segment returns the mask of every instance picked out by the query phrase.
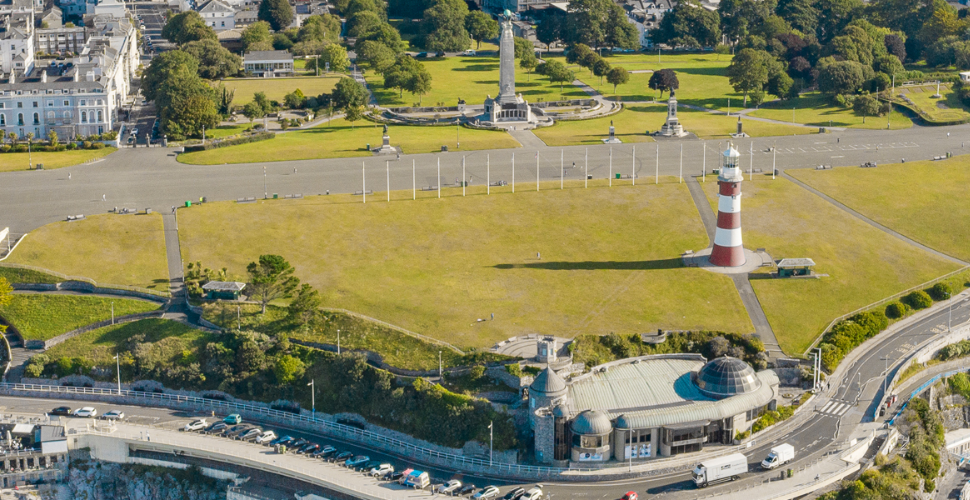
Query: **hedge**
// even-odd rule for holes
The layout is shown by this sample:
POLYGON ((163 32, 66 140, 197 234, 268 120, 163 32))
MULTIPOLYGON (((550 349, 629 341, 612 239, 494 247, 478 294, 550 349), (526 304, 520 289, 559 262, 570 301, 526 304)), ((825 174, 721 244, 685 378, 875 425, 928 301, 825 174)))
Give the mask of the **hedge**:
POLYGON ((219 148, 238 145, 267 140, 275 138, 275 133, 269 132, 262 132, 254 134, 227 139, 216 142, 215 141, 202 144, 187 146, 184 147, 184 152, 191 152, 204 151, 219 148))
POLYGON ((889 304, 886 308, 885 313, 887 317, 893 319, 897 319, 901 318, 906 315, 909 310, 908 306, 898 301, 896 301, 889 304))
POLYGON ((933 300, 929 294, 922 290, 917 290, 905 296, 902 300, 908 306, 915 310, 920 310, 932 306, 933 300))

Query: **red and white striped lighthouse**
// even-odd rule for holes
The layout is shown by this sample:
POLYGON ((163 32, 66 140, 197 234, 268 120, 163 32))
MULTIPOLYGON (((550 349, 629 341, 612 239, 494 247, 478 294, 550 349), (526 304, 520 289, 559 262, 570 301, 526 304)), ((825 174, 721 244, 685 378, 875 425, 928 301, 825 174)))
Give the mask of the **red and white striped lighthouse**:
POLYGON ((743 174, 739 168, 740 153, 730 145, 728 149, 722 153, 722 163, 718 179, 719 192, 718 199, 718 215, 713 248, 709 260, 713 265, 721 267, 737 267, 745 264, 745 257, 742 242, 740 218, 741 198, 741 190, 740 185, 743 180, 743 174))

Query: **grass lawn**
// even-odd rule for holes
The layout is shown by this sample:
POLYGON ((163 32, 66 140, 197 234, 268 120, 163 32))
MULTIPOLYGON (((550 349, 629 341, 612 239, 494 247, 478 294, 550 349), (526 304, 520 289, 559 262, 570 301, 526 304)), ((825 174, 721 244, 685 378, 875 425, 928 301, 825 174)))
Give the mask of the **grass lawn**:
POLYGON ((28 170, 29 160, 36 166, 43 163, 44 169, 54 169, 66 167, 88 162, 108 155, 118 150, 112 147, 107 147, 102 149, 82 150, 55 152, 43 152, 23 153, 8 153, 0 154, 0 172, 6 172, 24 170, 28 170))
POLYGON ((967 187, 970 183, 970 156, 957 156, 943 161, 923 161, 881 165, 875 169, 863 169, 856 167, 837 168, 830 171, 817 171, 805 169, 789 170, 790 174, 878 222, 930 247, 966 261, 970 259, 970 208, 967 202, 967 187))
POLYGON ((245 121, 243 122, 230 125, 220 125, 213 129, 206 129, 206 139, 217 139, 239 134, 240 134, 246 129, 253 125, 245 121))
POLYGON ((71 295, 41 294, 13 294, 9 304, 0 307, 0 316, 19 330, 26 340, 47 340, 61 334, 96 322, 110 319, 113 302, 115 317, 155 310, 159 308, 159 303, 129 299, 71 295))
MULTIPOLYGON (((782 348, 787 354, 800 356, 832 319, 903 290, 955 270, 956 266, 898 240, 862 222, 785 179, 770 180, 770 175, 743 182, 742 228, 745 248, 765 248, 774 259, 808 257, 816 262, 815 272, 830 275, 819 279, 752 279, 753 287, 782 348)), ((704 188, 716 208, 716 182, 706 182, 704 188)))
POLYGON ((62 280, 55 276, 45 273, 32 270, 7 267, 2 267, 3 263, 0 263, 0 277, 5 278, 10 283, 29 283, 52 284, 58 283, 62 280))
POLYGON ((486 197, 480 185, 469 191, 474 195, 462 198, 450 189, 442 200, 427 192, 419 201, 410 201, 411 192, 394 192, 392 203, 361 203, 351 196, 312 197, 298 203, 261 202, 253 204, 211 203, 180 213, 182 257, 212 268, 228 267, 230 273, 243 274, 246 264, 265 253, 280 253, 295 266, 297 276, 320 290, 326 307, 345 308, 463 347, 481 347, 517 335, 540 332, 570 337, 580 334, 633 333, 662 328, 749 331, 753 329, 730 279, 698 269, 680 267, 683 250, 705 248, 708 240, 685 185, 667 179, 661 184, 583 188, 577 182, 565 190, 551 189, 510 194, 507 186, 486 197))
MULTIPOLYGON (((354 126, 342 119, 332 121, 332 125, 322 125, 308 129, 279 134, 271 140, 178 155, 178 160, 183 163, 204 165, 211 164, 240 163, 347 157, 373 157, 372 153, 366 149, 368 142, 372 147, 378 147, 382 140, 382 125, 365 120, 359 121, 354 126)), ((412 154, 440 151, 442 145, 447 145, 450 150, 455 150, 457 139, 461 140, 461 150, 468 151, 486 149, 521 147, 507 132, 462 128, 460 132, 450 126, 433 127, 427 126, 391 126, 389 131, 392 145, 402 148, 404 153, 412 154)))
POLYGON ((887 119, 891 129, 904 129, 912 127, 912 121, 904 115, 894 110, 889 117, 868 117, 863 124, 863 116, 858 115, 851 109, 845 109, 833 104, 828 97, 816 92, 804 94, 794 101, 764 104, 759 110, 751 112, 752 116, 788 122, 792 122, 792 108, 795 107, 795 122, 815 126, 826 126, 858 128, 880 130, 886 129, 887 119))
MULTIPOLYGON (((558 146, 592 144, 602 144, 602 139, 607 137, 610 121, 614 122, 617 137, 626 143, 639 142, 653 142, 653 138, 644 134, 647 130, 654 131, 658 130, 666 120, 667 112, 666 105, 628 104, 625 109, 616 115, 588 120, 558 122, 554 126, 536 129, 534 133, 549 146, 558 146)), ((686 130, 694 133, 703 139, 728 138, 736 129, 737 118, 681 108, 678 113, 681 122, 686 130)), ((744 120, 744 131, 754 137, 818 133, 815 129, 766 123, 750 120, 744 120)))
POLYGON ((896 101, 905 103, 914 106, 930 120, 936 122, 950 123, 970 120, 970 114, 959 98, 958 94, 951 89, 952 84, 940 84, 940 93, 943 97, 939 99, 930 97, 936 93, 938 87, 934 84, 920 86, 896 88, 896 101), (904 95, 912 104, 905 102, 904 95))
MULTIPOLYGON (((256 305, 241 305, 239 309, 239 325, 245 330, 257 331, 274 337, 280 332, 285 332, 291 338, 309 342, 337 345, 337 331, 340 330, 340 344, 342 349, 366 349, 380 354, 385 363, 395 367, 412 370, 434 370, 438 368, 439 350, 444 367, 463 366, 485 359, 492 360, 506 359, 505 356, 484 352, 478 354, 470 353, 464 356, 454 351, 383 326, 340 313, 326 313, 326 320, 314 328, 305 328, 287 319, 285 308, 269 305, 266 315, 260 314, 260 307, 256 305)), ((237 304, 225 302, 208 302, 203 305, 205 318, 225 328, 235 328, 237 324, 237 304)))
POLYGON ((234 106, 243 106, 252 101, 254 93, 262 91, 266 94, 268 99, 282 102, 285 95, 299 88, 307 96, 315 96, 325 93, 330 93, 342 75, 331 74, 326 76, 314 77, 276 78, 252 78, 240 79, 232 78, 211 82, 212 87, 218 87, 221 82, 229 91, 235 91, 233 103, 234 106))
MULTIPOLYGON (((659 93, 649 88, 648 83, 653 71, 670 68, 676 72, 680 86, 676 93, 678 101, 710 109, 728 109, 728 98, 732 110, 742 109, 743 94, 734 91, 727 76, 727 68, 731 59, 729 55, 705 54, 679 54, 668 56, 662 56, 658 64, 657 54, 636 53, 638 54, 615 54, 605 58, 612 65, 636 72, 631 74, 628 83, 618 86, 615 92, 612 85, 591 74, 589 70, 578 67, 574 68, 579 79, 610 98, 621 101, 651 101, 660 97, 659 93)), ((665 92, 663 100, 669 96, 665 92)))
MULTIPOLYGON (((421 60, 432 76, 432 91, 421 97, 420 102, 427 107, 441 102, 446 106, 455 106, 460 97, 469 105, 482 104, 488 95, 496 97, 498 93, 499 67, 499 57, 473 56, 475 57, 451 57, 421 60)), ((544 101, 556 101, 562 98, 573 99, 589 97, 583 91, 567 82, 560 92, 560 83, 553 84, 546 77, 535 74, 529 76, 527 72, 519 68, 516 61, 516 92, 521 93, 526 100, 531 102, 544 101)), ((382 76, 370 70, 366 76, 368 85, 381 105, 388 106, 412 106, 419 102, 418 96, 405 92, 402 97, 398 89, 384 89, 382 76)))
POLYGON ((24 239, 5 262, 31 265, 72 276, 89 278, 103 284, 128 285, 167 291, 169 283, 162 219, 159 214, 143 215, 122 215, 106 214, 92 216, 80 221, 51 223, 33 231, 24 239))
MULTIPOLYGON (((101 328, 69 339, 45 352, 53 362, 61 358, 84 357, 91 361, 93 366, 110 367, 114 373, 114 355, 127 352, 126 345, 133 336, 144 336, 143 342, 154 342, 154 348, 163 350, 163 354, 159 359, 168 359, 173 366, 182 359, 184 351, 198 352, 211 340, 213 335, 175 321, 152 318, 129 323, 101 328)), ((123 362, 123 376, 125 366, 123 362)))

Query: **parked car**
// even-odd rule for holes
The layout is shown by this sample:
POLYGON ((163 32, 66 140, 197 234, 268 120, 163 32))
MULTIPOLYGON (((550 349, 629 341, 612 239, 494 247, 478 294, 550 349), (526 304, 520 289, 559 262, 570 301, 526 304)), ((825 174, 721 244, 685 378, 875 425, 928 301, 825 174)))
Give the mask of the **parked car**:
POLYGON ((220 433, 229 427, 227 423, 221 422, 216 422, 205 429, 205 433, 214 434, 220 433))
POLYGON ((517 487, 507 492, 503 498, 506 500, 517 500, 524 494, 526 490, 521 487, 517 487))
POLYGON ((623 496, 621 500, 638 500, 638 495, 637 493, 633 491, 629 491, 623 496))
POLYGON ((454 494, 462 487, 462 483, 459 480, 454 479, 450 480, 439 488, 438 493, 445 494, 454 494))
POLYGON ((468 483, 463 486, 457 490, 456 495, 463 496, 473 492, 477 488, 475 484, 468 483))
POLYGON ((103 414, 100 418, 104 420, 122 420, 125 416, 124 412, 120 410, 112 410, 103 414))
POLYGON ((304 446, 310 442, 308 440, 303 438, 299 438, 292 442, 286 445, 289 447, 294 449, 298 449, 304 446))
POLYGON ((225 417, 223 421, 227 424, 232 425, 236 425, 242 423, 242 417, 238 414, 231 414, 225 417))
POLYGON ((52 409, 49 413, 52 415, 68 416, 72 414, 72 409, 66 406, 62 406, 52 409))
POLYGON ((274 446, 279 445, 287 445, 296 439, 288 435, 286 435, 279 438, 270 441, 270 445, 274 446))
POLYGON ((428 52, 419 52, 415 57, 419 59, 422 58, 428 58, 429 56, 428 52))
POLYGON ((478 53, 474 50, 471 49, 467 50, 466 50, 461 53, 462 56, 476 56, 477 54, 478 53))
POLYGON ((406 469, 402 471, 397 471, 387 476, 388 481, 399 481, 405 477, 409 473, 413 470, 411 469, 406 469))
POLYGON ((205 419, 200 419, 192 421, 186 424, 183 430, 186 431, 197 431, 205 429, 207 423, 205 419))
POLYGON ((344 465, 349 468, 355 468, 369 461, 370 461, 370 457, 365 455, 361 455, 345 460, 344 465))
POLYGON ((256 438, 255 442, 258 444, 268 444, 272 441, 276 439, 277 437, 274 431, 268 430, 261 435, 256 438))
POLYGON ((478 492, 471 497, 476 500, 486 500, 497 497, 499 493, 499 490, 496 486, 490 485, 483 488, 478 492))
POLYGON ((320 445, 315 443, 309 443, 298 450, 298 454, 311 454, 319 449, 320 449, 320 445))
POLYGON ((73 415, 76 417, 95 417, 97 414, 97 410, 92 407, 83 407, 74 411, 73 415))
POLYGON ((353 457, 355 455, 349 451, 344 451, 336 454, 333 458, 333 462, 343 462, 353 457))
POLYGON ((445 57, 445 52, 443 51, 438 51, 434 53, 434 57, 445 57))
POLYGON ((336 452, 336 448, 330 445, 325 445, 312 453, 313 457, 318 458, 324 458, 336 452))
POLYGON ((537 486, 527 490, 521 497, 520 495, 520 500, 540 500, 542 497, 542 489, 537 486))
POLYGON ((247 441, 254 440, 262 436, 263 430, 257 427, 258 428, 252 428, 242 434, 238 435, 238 439, 243 441, 247 441))
POLYGON ((394 467, 387 463, 380 463, 374 467, 373 467, 368 470, 368 475, 375 477, 382 477, 394 471, 394 467))
POLYGON ((353 467, 356 470, 364 472, 366 474, 372 469, 381 465, 381 461, 371 460, 365 463, 357 465, 353 467))
POLYGON ((234 438, 253 428, 253 426, 248 424, 241 424, 239 425, 233 426, 226 429, 223 433, 225 436, 234 438))

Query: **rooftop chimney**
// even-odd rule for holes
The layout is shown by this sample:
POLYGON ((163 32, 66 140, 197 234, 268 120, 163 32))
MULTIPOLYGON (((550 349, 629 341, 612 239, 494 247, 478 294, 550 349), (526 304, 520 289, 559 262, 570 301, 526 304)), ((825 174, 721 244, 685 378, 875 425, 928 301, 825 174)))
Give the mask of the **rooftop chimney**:
POLYGON ((8 83, 11 84, 15 84, 16 82, 16 73, 15 71, 11 71, 8 83))
POLYGON ((41 82, 43 83, 47 83, 48 79, 48 75, 46 69, 41 71, 41 82))

